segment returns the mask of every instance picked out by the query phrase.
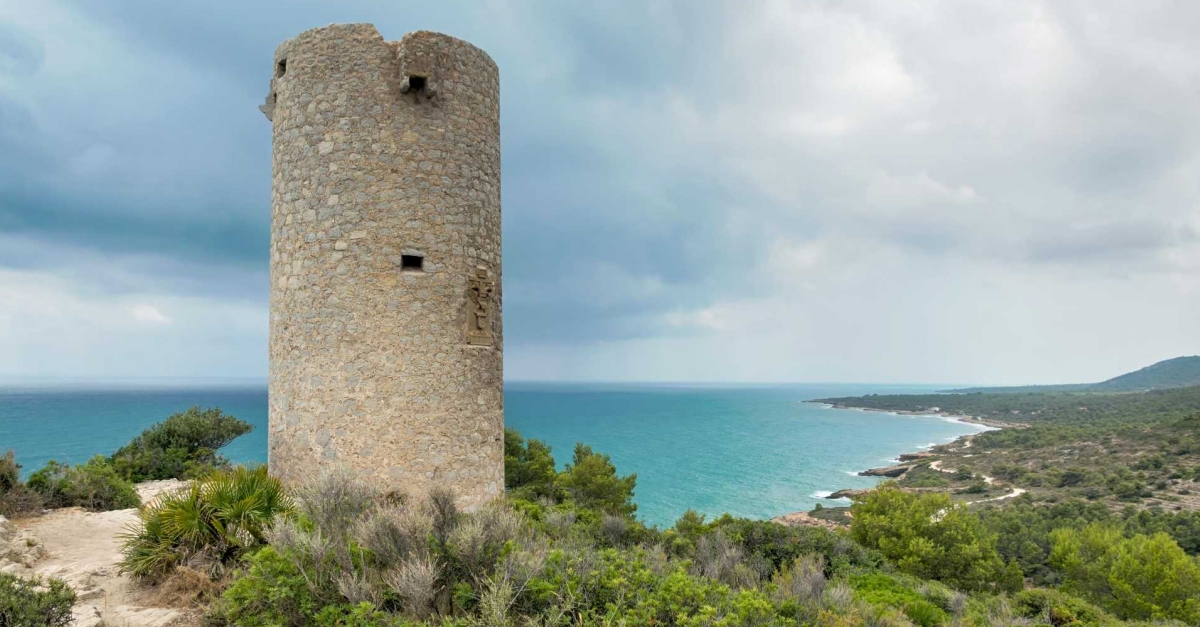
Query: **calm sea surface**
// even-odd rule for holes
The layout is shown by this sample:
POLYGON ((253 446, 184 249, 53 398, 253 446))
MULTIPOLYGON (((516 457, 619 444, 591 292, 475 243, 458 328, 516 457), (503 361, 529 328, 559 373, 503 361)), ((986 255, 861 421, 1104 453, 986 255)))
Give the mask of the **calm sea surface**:
MULTIPOLYGON (((689 508, 711 516, 727 511, 740 516, 764 518, 812 507, 816 503, 841 504, 821 498, 836 489, 874 485, 875 479, 854 476, 855 471, 887 463, 899 454, 979 431, 979 427, 938 418, 832 409, 803 401, 815 398, 876 393, 917 393, 931 391, 931 387, 850 385, 724 386, 508 383, 505 390, 506 422, 524 434, 549 442, 560 465, 569 461, 574 444, 580 440, 611 456, 619 472, 638 474, 636 497, 639 515, 650 524, 667 525, 689 508)), ((265 462, 267 396, 265 386, 219 384, 167 387, 160 385, 92 386, 0 385, 0 451, 14 449, 27 474, 51 459, 78 463, 98 453, 111 453, 146 427, 190 406, 217 406, 255 425, 255 431, 233 442, 223 453, 236 462, 265 462)))

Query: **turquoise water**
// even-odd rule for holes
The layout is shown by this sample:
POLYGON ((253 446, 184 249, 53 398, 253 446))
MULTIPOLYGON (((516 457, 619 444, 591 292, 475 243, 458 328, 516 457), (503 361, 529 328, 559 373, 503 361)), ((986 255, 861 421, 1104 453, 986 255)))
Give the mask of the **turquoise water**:
MULTIPOLYGON (((821 497, 836 489, 874 485, 875 479, 853 476, 855 471, 887 463, 901 453, 944 442, 981 429, 935 417, 906 416, 836 409, 802 401, 815 398, 876 393, 927 393, 932 387, 849 385, 719 386, 628 385, 508 383, 505 390, 506 421, 527 436, 547 440, 561 465, 569 460, 575 442, 582 441, 611 456, 620 473, 637 473, 638 515, 651 524, 668 525, 689 508, 711 516, 726 512, 759 519, 810 508, 816 503, 841 504, 821 497)), ((238 463, 266 461, 266 390, 261 385, 216 386, 125 386, 117 388, 0 387, 0 451, 14 449, 26 472, 41 467, 49 458, 78 463, 97 453, 111 453, 147 426, 192 405, 217 406, 254 424, 256 430, 232 443, 223 453, 238 463)))

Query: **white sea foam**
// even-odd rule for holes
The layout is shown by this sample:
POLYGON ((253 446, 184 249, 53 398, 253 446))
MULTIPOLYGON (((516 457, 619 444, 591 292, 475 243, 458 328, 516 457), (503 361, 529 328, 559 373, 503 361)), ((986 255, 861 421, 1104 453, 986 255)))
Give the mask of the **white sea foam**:
POLYGON ((830 491, 815 491, 811 496, 816 498, 823 499, 828 499, 832 492, 830 491))

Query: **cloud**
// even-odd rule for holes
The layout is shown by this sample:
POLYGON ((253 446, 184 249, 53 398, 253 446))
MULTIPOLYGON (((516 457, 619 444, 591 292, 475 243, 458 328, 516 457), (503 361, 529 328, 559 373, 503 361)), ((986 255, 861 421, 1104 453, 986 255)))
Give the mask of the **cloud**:
POLYGON ((133 318, 140 322, 158 325, 170 324, 174 321, 152 305, 141 303, 130 306, 128 309, 133 318))
MULTIPOLYGON (((502 70, 505 313, 508 372, 513 377, 768 378, 935 380, 1013 377, 1035 364, 1065 363, 1077 373, 1200 350, 1192 330, 1162 313, 1194 307, 1200 272, 1200 119, 1199 7, 1180 0, 1157 6, 1112 1, 1084 4, 1046 0, 823 3, 617 2, 588 7, 514 0, 485 3, 235 2, 166 5, 153 1, 18 0, 0 5, 0 269, 9 273, 9 297, 36 303, 39 280, 55 278, 59 325, 89 329, 84 301, 136 332, 223 337, 221 327, 192 321, 184 302, 265 321, 269 230, 270 128, 256 108, 267 88, 274 46, 299 31, 334 21, 373 21, 390 40, 418 27, 446 31, 488 49, 502 70), (1055 334, 1060 323, 1079 333, 1127 338, 1104 346, 1055 334), (1041 356, 1015 348, 1022 333, 1039 333, 1041 356), (1139 307, 1112 307, 1116 296, 1138 300, 1139 307), (999 352, 986 367, 976 352, 999 352)), ((249 325, 244 346, 221 345, 248 370, 262 365, 266 326, 249 325)), ((48 370, 93 359, 40 357, 30 338, 20 369, 48 370)), ((31 309, 8 307, 7 325, 55 333, 31 309)))
POLYGON ((151 376, 208 377, 264 377, 266 364, 266 313, 261 307, 221 298, 191 297, 167 293, 144 293, 137 296, 115 296, 93 290, 88 286, 48 272, 0 270, 0 363, 0 374, 19 377, 84 376, 110 378, 131 378, 151 376))

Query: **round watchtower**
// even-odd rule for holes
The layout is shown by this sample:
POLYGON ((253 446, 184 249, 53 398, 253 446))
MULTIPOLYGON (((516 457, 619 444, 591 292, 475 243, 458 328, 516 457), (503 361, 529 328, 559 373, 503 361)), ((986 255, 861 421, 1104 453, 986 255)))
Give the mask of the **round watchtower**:
POLYGON ((350 24, 313 29, 283 43, 276 51, 270 92, 262 110, 273 123, 273 171, 270 309, 269 468, 286 483, 296 483, 330 468, 346 468, 382 489, 419 495, 432 485, 448 486, 469 509, 503 492, 500 145, 497 67, 487 54, 462 40, 426 31, 410 33, 397 42, 386 42, 371 24, 350 24))

